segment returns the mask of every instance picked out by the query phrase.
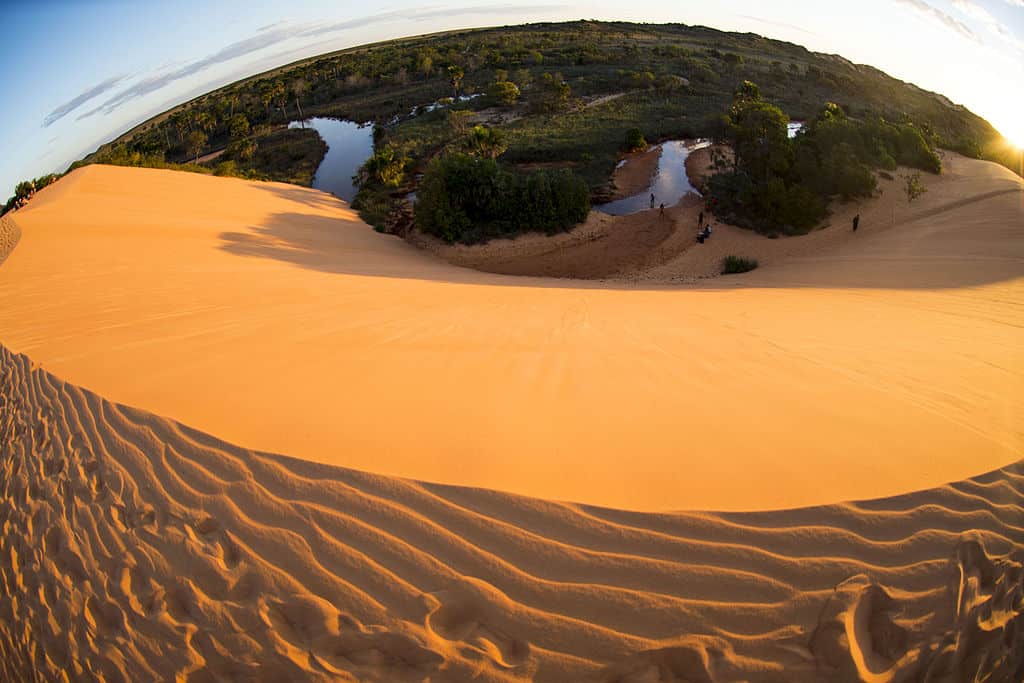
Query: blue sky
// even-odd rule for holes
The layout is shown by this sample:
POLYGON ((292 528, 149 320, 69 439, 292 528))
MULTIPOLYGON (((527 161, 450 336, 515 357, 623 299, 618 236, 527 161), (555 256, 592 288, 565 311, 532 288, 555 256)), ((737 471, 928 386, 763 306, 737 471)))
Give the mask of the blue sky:
POLYGON ((431 4, 404 0, 353 2, 348 0, 224 1, 16 0, 5 4, 5 36, 0 45, 0 71, 5 103, 0 110, 0 195, 5 198, 18 180, 65 169, 67 164, 152 115, 199 94, 242 77, 307 56, 377 40, 453 28, 588 18, 656 22, 675 21, 757 33, 798 43, 816 51, 838 53, 858 63, 872 64, 896 77, 942 93, 983 116, 1020 145, 1024 139, 1024 0, 862 0, 855 2, 724 0, 714 3, 679 0, 635 0, 629 3, 478 0, 431 4))

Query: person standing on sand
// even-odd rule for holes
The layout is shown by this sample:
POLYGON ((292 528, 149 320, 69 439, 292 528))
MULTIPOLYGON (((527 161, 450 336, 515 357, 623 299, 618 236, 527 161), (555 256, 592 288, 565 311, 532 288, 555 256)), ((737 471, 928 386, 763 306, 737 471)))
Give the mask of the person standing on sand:
POLYGON ((655 201, 655 197, 654 193, 650 193, 650 208, 654 209, 655 201))
POLYGON ((704 222, 704 212, 700 211, 698 219, 698 227, 700 227, 704 222))
POLYGON ((859 226, 859 222, 860 218, 859 214, 858 214, 853 217, 852 222, 852 229, 855 233, 856 232, 859 226))
POLYGON ((660 205, 660 214, 663 215, 664 215, 665 211, 665 205, 666 204, 662 203, 660 205))

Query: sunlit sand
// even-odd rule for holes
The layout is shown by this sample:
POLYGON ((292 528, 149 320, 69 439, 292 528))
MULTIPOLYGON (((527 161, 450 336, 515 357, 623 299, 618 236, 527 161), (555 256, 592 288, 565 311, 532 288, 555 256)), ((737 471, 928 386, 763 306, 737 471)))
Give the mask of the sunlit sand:
MULTIPOLYGON (((1024 312, 1024 202, 1019 179, 995 165, 959 159, 952 181, 899 213, 897 225, 774 261, 754 273, 683 288, 624 282, 594 283, 498 276, 451 266, 392 237, 375 234, 343 202, 311 189, 163 171, 94 166, 80 169, 39 195, 14 217, 22 239, 0 270, 0 342, 59 377, 113 400, 165 416, 245 447, 388 475, 638 510, 782 508, 893 495, 963 479, 1016 461, 1024 444, 1024 312)), ((754 237, 737 230, 737 244, 754 237)))

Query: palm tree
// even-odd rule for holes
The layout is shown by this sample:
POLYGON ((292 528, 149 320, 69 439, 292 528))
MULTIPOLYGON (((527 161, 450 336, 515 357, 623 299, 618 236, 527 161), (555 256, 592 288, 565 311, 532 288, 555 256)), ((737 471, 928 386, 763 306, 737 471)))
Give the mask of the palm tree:
POLYGON ((275 103, 282 112, 283 120, 287 122, 288 118, 286 110, 288 92, 282 81, 278 80, 273 84, 273 98, 275 103))
POLYGON ((299 116, 300 121, 304 119, 304 116, 301 108, 300 99, 303 94, 308 90, 308 84, 304 79, 299 78, 291 83, 291 92, 295 99, 296 106, 299 116))
POLYGON ((495 129, 478 125, 473 127, 469 134, 469 145, 472 152, 486 158, 495 159, 505 152, 507 147, 504 137, 500 131, 495 129))
POLYGON ((201 151, 205 148, 208 140, 206 134, 198 130, 194 130, 188 136, 186 142, 187 151, 194 158, 194 162, 198 164, 198 159, 201 151))
POLYGON ((458 99, 458 91, 465 74, 463 69, 457 65, 450 65, 447 70, 453 89, 454 97, 458 99))

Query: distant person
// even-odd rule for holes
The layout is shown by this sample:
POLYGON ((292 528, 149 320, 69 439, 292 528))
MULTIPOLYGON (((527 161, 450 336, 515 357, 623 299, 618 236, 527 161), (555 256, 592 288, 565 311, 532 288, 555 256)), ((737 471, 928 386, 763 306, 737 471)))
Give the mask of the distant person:
POLYGON ((858 214, 853 217, 852 222, 852 229, 855 233, 856 232, 859 226, 859 222, 860 218, 859 214, 858 214))
POLYGON ((654 209, 655 203, 655 197, 654 193, 650 193, 650 208, 654 209))
POLYGON ((699 228, 704 222, 704 212, 700 211, 697 223, 699 228))
POLYGON ((664 215, 665 211, 665 205, 666 204, 662 203, 660 205, 660 214, 663 215, 664 215))

